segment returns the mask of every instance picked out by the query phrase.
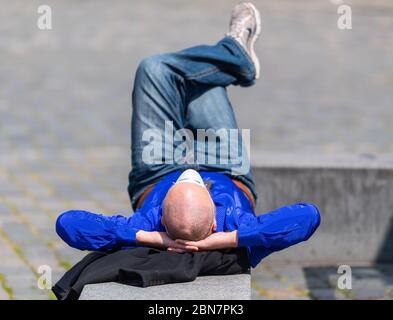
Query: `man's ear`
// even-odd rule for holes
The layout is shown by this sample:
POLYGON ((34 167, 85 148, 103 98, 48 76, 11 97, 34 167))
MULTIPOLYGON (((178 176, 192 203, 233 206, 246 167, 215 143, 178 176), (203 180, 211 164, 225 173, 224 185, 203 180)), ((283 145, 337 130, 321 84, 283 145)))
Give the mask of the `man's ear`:
POLYGON ((216 219, 215 218, 212 226, 212 232, 216 232, 216 227, 217 227, 216 223, 216 219))

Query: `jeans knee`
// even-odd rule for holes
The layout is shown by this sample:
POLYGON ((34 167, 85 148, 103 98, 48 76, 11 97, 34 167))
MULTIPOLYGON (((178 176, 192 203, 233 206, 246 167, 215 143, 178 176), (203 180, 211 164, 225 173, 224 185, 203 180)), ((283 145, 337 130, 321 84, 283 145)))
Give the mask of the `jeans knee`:
POLYGON ((155 55, 144 58, 141 62, 140 61, 138 68, 137 73, 141 73, 144 75, 148 75, 149 77, 156 76, 162 72, 163 60, 163 55, 155 55))

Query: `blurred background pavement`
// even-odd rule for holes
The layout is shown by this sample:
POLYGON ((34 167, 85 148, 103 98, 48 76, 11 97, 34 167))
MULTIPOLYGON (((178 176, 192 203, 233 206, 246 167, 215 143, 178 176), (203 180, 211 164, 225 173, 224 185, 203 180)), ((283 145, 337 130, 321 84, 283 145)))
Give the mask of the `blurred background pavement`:
MULTIPOLYGON (((54 282, 84 254, 65 246, 54 232, 54 222, 60 212, 76 208, 105 213, 131 214, 126 188, 130 162, 130 93, 137 64, 143 57, 157 53, 177 50, 199 44, 217 42, 227 31, 231 8, 237 0, 197 1, 166 0, 162 1, 96 0, 82 1, 48 0, 44 2, 52 7, 53 30, 41 31, 37 27, 39 1, 0 1, 0 299, 52 299, 50 292, 36 289, 37 269, 42 264, 52 266, 54 282)), ((277 0, 273 1, 254 1, 262 15, 262 37, 256 46, 262 62, 261 80, 253 87, 246 89, 235 87, 229 89, 240 127, 251 129, 251 150, 255 165, 267 157, 272 163, 288 156, 304 160, 317 157, 321 160, 350 156, 371 158, 390 157, 393 153, 393 2, 388 0, 372 0, 344 1, 352 7, 353 29, 346 31, 337 29, 337 0, 277 0)), ((253 299, 360 299, 391 298, 393 294, 393 266, 377 264, 353 266, 354 288, 350 292, 337 289, 337 265, 286 263, 266 259, 253 273, 253 299)))

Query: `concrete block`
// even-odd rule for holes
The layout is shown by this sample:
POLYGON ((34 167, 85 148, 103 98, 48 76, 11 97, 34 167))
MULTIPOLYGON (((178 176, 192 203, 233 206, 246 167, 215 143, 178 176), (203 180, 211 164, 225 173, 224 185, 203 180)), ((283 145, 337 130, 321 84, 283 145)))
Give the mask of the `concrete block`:
POLYGON ((297 245, 284 251, 272 254, 269 259, 277 261, 297 261, 301 262, 345 264, 369 262, 393 262, 393 158, 385 157, 377 157, 373 158, 352 156, 332 158, 314 156, 313 158, 300 157, 263 155, 254 155, 253 162, 253 171, 259 196, 256 214, 261 214, 289 204, 300 202, 308 202, 316 204, 320 210, 321 216, 321 224, 315 235, 306 242, 297 245))
POLYGON ((80 300, 247 300, 251 299, 251 293, 250 274, 239 274, 241 275, 218 276, 210 276, 198 277, 195 281, 183 283, 168 284, 143 288, 125 285, 117 283, 106 283, 86 285, 80 297, 80 300))

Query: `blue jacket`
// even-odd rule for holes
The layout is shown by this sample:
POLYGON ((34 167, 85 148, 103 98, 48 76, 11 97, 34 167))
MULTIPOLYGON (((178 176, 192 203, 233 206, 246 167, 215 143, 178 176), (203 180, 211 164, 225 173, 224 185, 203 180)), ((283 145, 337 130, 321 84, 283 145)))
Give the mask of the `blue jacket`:
MULTIPOLYGON (((217 232, 238 230, 238 247, 247 247, 249 256, 250 265, 254 267, 265 257, 271 253, 285 248, 308 239, 320 224, 320 217, 318 209, 313 204, 301 203, 283 207, 271 212, 256 217, 248 199, 240 189, 233 183, 231 179, 223 174, 215 172, 200 172, 203 180, 212 182, 211 195, 216 207, 217 232)), ((72 247, 82 250, 96 250, 109 251, 139 246, 136 242, 136 234, 139 230, 152 231, 165 231, 165 227, 161 224, 162 204, 168 190, 175 182, 182 172, 176 171, 160 180, 146 198, 142 207, 136 210, 130 218, 118 215, 112 216, 106 216, 85 211, 75 210, 64 212, 57 218, 56 229, 59 236, 72 247)))

